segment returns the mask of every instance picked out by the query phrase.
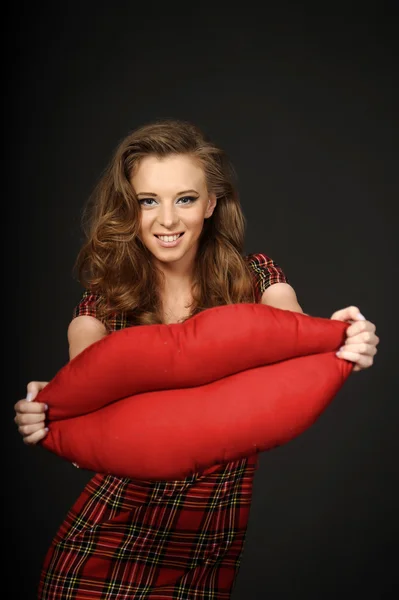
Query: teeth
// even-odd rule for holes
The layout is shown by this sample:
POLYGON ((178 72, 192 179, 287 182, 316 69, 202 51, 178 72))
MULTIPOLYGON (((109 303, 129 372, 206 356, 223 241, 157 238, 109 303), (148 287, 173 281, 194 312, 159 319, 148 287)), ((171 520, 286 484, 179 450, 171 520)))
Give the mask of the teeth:
POLYGON ((180 234, 176 234, 178 235, 170 236, 157 236, 159 239, 165 242, 172 242, 177 240, 180 236, 180 234))

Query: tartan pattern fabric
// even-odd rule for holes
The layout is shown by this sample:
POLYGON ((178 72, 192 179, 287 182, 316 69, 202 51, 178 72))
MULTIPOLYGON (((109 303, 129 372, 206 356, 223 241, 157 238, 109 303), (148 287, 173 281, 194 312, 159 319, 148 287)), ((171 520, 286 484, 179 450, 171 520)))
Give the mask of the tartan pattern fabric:
MULTIPOLYGON (((46 555, 40 579, 38 599, 43 600, 124 600, 229 600, 238 571, 246 533, 251 502, 254 476, 258 463, 258 454, 232 462, 215 466, 180 481, 140 481, 108 475, 97 474, 90 480, 61 525, 46 555)), ((288 281, 280 267, 264 254, 250 254, 246 259, 253 275, 257 302, 268 285, 288 281)), ((95 315, 96 296, 86 291, 72 315, 95 315)), ((112 323, 113 331, 129 326, 128 319, 122 314, 115 317, 112 323)))

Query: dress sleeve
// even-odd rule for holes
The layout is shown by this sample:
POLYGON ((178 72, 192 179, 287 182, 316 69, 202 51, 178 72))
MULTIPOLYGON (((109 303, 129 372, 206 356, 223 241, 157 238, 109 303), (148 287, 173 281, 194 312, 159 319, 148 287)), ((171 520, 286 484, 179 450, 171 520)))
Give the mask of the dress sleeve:
POLYGON ((98 300, 102 297, 99 295, 86 290, 83 294, 80 300, 73 310, 73 318, 84 315, 93 317, 98 318, 97 310, 97 306, 98 300))
POLYGON ((246 257, 247 263, 253 276, 255 290, 256 300, 260 301, 263 293, 269 286, 278 283, 289 283, 288 279, 281 267, 268 256, 265 254, 251 254, 246 257))
POLYGON ((100 316, 97 308, 99 300, 103 298, 101 294, 96 294, 89 290, 85 290, 80 300, 73 310, 72 318, 84 315, 95 317, 103 323, 110 332, 122 329, 132 324, 127 318, 126 313, 123 312, 111 314, 106 322, 100 316))

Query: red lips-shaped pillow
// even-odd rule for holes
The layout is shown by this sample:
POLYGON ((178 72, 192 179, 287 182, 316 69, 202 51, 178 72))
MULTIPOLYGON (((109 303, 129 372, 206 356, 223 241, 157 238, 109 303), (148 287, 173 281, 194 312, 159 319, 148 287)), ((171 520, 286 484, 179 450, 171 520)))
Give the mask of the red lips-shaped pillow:
POLYGON ((312 424, 333 399, 352 371, 352 364, 337 358, 335 353, 345 340, 346 323, 287 311, 260 304, 235 304, 208 309, 180 324, 137 326, 114 332, 86 349, 62 368, 35 399, 48 404, 49 431, 42 444, 46 449, 89 470, 145 480, 177 480, 214 465, 233 460, 283 444, 301 433, 312 424))

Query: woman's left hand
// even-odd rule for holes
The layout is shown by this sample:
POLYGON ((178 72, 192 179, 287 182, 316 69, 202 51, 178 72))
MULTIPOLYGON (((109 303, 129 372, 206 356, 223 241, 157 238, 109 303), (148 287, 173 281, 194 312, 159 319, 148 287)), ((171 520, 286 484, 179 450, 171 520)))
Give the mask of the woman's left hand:
POLYGON ((346 340, 344 344, 337 353, 338 357, 355 363, 353 371, 360 371, 372 366, 377 350, 377 346, 380 340, 376 334, 376 326, 365 318, 356 306, 351 306, 335 312, 330 319, 352 323, 346 330, 346 340))

